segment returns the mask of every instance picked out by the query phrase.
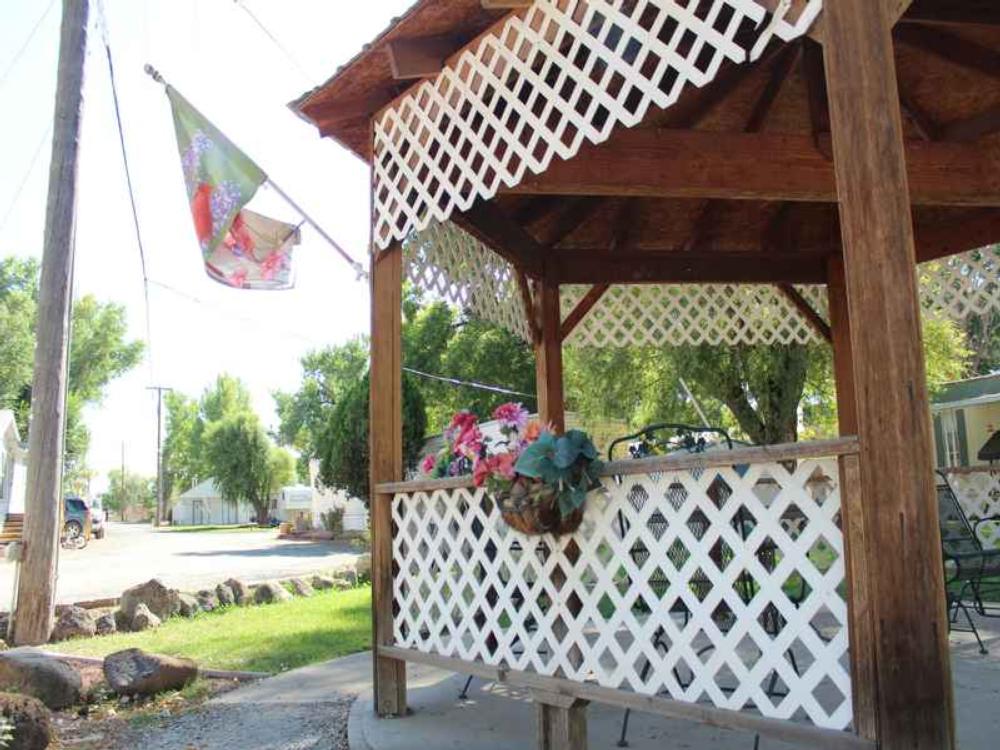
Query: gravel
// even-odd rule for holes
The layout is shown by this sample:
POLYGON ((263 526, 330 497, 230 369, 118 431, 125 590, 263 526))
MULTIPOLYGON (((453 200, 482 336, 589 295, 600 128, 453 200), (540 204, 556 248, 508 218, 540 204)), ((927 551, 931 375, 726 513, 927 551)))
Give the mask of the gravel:
POLYGON ((348 750, 347 735, 347 717, 353 698, 345 698, 341 700, 306 704, 256 703, 208 703, 193 711, 137 728, 129 728, 119 736, 113 750, 231 750, 236 747, 242 750, 348 750))

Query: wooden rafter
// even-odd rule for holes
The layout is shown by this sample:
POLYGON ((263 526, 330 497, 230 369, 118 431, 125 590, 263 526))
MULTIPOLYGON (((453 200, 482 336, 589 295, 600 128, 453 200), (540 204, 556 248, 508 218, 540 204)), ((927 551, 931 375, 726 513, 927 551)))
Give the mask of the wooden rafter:
POLYGON ((455 36, 447 34, 424 37, 397 39, 391 41, 385 46, 394 80, 420 79, 436 75, 441 71, 445 61, 454 50, 462 46, 463 40, 455 36))
POLYGON ((832 342, 832 334, 830 326, 799 292, 792 284, 783 283, 775 286, 779 291, 797 310, 816 333, 827 342, 832 342))
POLYGON ((955 64, 996 78, 1000 76, 1000 52, 971 40, 942 29, 918 24, 906 24, 896 27, 895 38, 908 45, 936 55, 955 64))
POLYGON ((543 264, 544 250, 528 232, 509 218, 492 202, 481 201, 463 214, 452 216, 453 221, 510 262, 515 268, 532 277, 539 278, 543 275, 543 264))
POLYGON ((956 25, 1000 25, 1000 6, 993 0, 966 0, 960 4, 952 0, 913 0, 910 8, 901 20, 901 23, 910 23, 956 25))
MULTIPOLYGON (((838 201, 833 164, 816 149, 811 136, 770 133, 749 134, 693 131, 647 131, 637 129, 622 131, 605 144, 585 147, 574 160, 554 162, 544 174, 527 176, 511 193, 651 197, 670 197, 804 201, 834 203, 838 201)), ((916 140, 905 143, 912 201, 915 205, 968 206, 1000 206, 1000 171, 996 166, 996 155, 966 143, 928 143, 916 140)))
POLYGON ((983 137, 1000 131, 1000 105, 996 105, 969 117, 947 124, 941 129, 940 136, 941 140, 961 142, 971 142, 983 137))
POLYGON ((922 139, 929 142, 939 140, 940 126, 913 100, 911 96, 900 87, 899 94, 901 111, 913 125, 922 139))

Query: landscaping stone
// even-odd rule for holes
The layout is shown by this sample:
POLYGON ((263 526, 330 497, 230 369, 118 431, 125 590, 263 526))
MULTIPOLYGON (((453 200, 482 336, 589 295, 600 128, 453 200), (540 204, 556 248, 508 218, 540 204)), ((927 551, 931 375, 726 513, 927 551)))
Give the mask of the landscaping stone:
POLYGON ((9 646, 5 640, 0 639, 0 652, 8 651, 9 647, 9 646))
POLYGON ((0 613, 0 639, 7 640, 8 636, 9 622, 9 613, 5 612, 0 613))
POLYGON ((139 605, 144 604, 152 614, 161 620, 167 619, 179 611, 179 594, 177 590, 167 588, 157 579, 152 579, 147 582, 131 588, 123 592, 120 603, 121 609, 125 611, 130 621, 134 619, 139 605))
POLYGON ((253 595, 248 585, 239 579, 231 578, 226 581, 224 585, 228 587, 233 593, 235 604, 239 606, 246 606, 253 602, 253 595))
POLYGON ((254 600, 259 604, 266 604, 290 600, 292 596, 278 581, 266 581, 255 587, 254 596, 254 600))
POLYGON ((201 610, 198 600, 195 596, 185 593, 178 593, 179 603, 178 613, 184 617, 192 617, 199 613, 201 610))
POLYGON ((88 637, 94 636, 96 632, 96 621, 90 613, 83 607, 66 607, 59 616, 53 629, 51 641, 63 641, 71 638, 88 637))
POLYGON ((294 594, 298 596, 307 597, 312 596, 315 592, 314 588, 306 581, 301 578, 294 578, 289 581, 290 585, 294 594))
POLYGON ((223 583, 216 586, 216 596, 220 606, 230 606, 236 604, 233 590, 227 585, 223 583))
POLYGON ((338 576, 333 577, 322 575, 314 575, 311 580, 312 586, 317 590, 328 590, 332 589, 341 590, 352 588, 351 584, 346 578, 338 576))
POLYGON ((198 674, 198 666, 193 660, 146 653, 137 647, 114 653, 105 657, 103 667, 104 674, 109 686, 119 695, 153 695, 164 691, 178 689, 194 681, 198 674))
POLYGON ((158 627, 162 623, 161 619, 148 608, 144 603, 140 603, 136 608, 130 624, 131 631, 138 632, 158 627))
POLYGON ((31 696, 8 693, 0 693, 0 715, 6 718, 13 728, 13 739, 5 746, 6 750, 46 750, 54 738, 54 735, 50 712, 42 702, 31 696))
POLYGON ((109 635, 117 632, 117 621, 114 613, 108 612, 97 618, 95 626, 97 636, 98 635, 109 635))
POLYGON ((197 601, 200 607, 205 611, 212 611, 218 608, 220 603, 214 591, 206 590, 199 590, 196 595, 197 601))
POLYGON ((363 554, 359 555, 355 562, 355 571, 358 581, 365 581, 370 580, 371 574, 371 556, 368 552, 363 554))
POLYGON ((114 611, 113 615, 115 620, 117 632, 128 632, 131 627, 131 618, 121 609, 119 609, 114 611))
POLYGON ((82 680, 78 672, 64 662, 44 654, 34 648, 16 648, 0 654, 0 689, 32 696, 38 699, 51 709, 58 710, 79 702, 81 698, 82 680))

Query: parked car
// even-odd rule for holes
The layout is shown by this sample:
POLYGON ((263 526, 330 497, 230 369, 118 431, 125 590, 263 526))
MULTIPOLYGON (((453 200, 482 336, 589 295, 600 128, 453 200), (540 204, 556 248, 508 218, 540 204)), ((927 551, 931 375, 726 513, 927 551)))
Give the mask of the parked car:
POLYGON ((97 498, 90 502, 92 529, 92 534, 95 539, 104 539, 107 529, 107 513, 103 507, 103 502, 101 498, 97 498))
POLYGON ((91 509, 83 499, 78 497, 68 496, 64 500, 64 535, 69 538, 87 540, 92 536, 93 530, 91 509))

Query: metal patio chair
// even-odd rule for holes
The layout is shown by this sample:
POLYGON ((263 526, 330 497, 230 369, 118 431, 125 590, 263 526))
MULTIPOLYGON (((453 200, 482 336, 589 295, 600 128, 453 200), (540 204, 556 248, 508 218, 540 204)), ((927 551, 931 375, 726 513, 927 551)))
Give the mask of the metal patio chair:
POLYGON ((939 471, 937 488, 939 521, 941 533, 949 630, 974 633, 982 655, 987 653, 969 608, 984 617, 1000 617, 1000 605, 986 603, 986 595, 995 594, 1000 601, 1000 549, 985 549, 978 533, 980 525, 991 523, 1000 524, 1000 515, 985 517, 970 523, 946 475, 939 471), (965 616, 969 628, 958 628, 959 613, 965 616))

